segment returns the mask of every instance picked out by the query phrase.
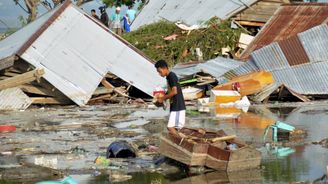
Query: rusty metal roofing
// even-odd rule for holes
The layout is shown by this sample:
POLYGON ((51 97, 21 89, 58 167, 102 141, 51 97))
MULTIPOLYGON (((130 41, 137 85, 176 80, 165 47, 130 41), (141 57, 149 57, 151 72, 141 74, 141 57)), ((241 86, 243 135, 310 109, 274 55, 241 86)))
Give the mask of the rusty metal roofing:
POLYGON ((207 73, 217 78, 219 77, 228 71, 238 67, 239 66, 245 63, 238 61, 221 57, 218 57, 203 63, 184 65, 177 65, 171 70, 174 72, 181 78, 185 76, 196 74, 196 73, 201 72, 207 73))
POLYGON ((0 110, 24 110, 29 107, 32 103, 32 101, 21 89, 16 87, 17 88, 10 88, 3 90, 0 91, 0 110))
POLYGON ((253 41, 249 44, 247 48, 242 54, 240 58, 245 61, 249 59, 251 53, 256 50, 262 48, 262 47, 274 42, 287 39, 288 38, 294 36, 298 33, 305 31, 311 28, 321 24, 328 20, 328 3, 301 3, 299 4, 285 4, 280 7, 257 35, 253 41))
POLYGON ((310 95, 328 94, 328 34, 328 24, 322 24, 297 35, 297 39, 301 42, 301 44, 292 37, 293 41, 284 41, 283 43, 285 47, 289 49, 287 53, 282 51, 280 42, 275 42, 258 50, 253 52, 251 60, 229 72, 239 75, 252 72, 259 70, 263 70, 270 71, 273 75, 275 81, 285 84, 289 88, 294 91, 301 94, 310 95), (301 62, 292 62, 286 58, 293 56, 291 53, 294 49, 296 51, 303 48, 305 56, 298 56, 301 62), (306 56, 310 62, 302 62, 302 58, 306 56), (296 44, 298 48, 293 48, 296 44))
POLYGON ((149 0, 143 8, 140 13, 133 22, 131 26, 131 30, 135 30, 144 25, 150 24, 156 22, 160 20, 167 20, 172 22, 181 21, 189 25, 197 25, 201 24, 206 21, 215 16, 225 20, 259 0, 194 0, 189 0, 185 1, 181 0, 149 0))

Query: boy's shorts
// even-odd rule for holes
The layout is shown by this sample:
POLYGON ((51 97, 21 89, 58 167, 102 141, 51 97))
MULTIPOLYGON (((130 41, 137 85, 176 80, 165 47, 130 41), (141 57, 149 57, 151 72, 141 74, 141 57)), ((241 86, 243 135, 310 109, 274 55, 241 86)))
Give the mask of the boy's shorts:
POLYGON ((180 110, 182 111, 171 111, 170 114, 169 121, 167 127, 170 128, 174 127, 178 129, 180 129, 184 126, 185 122, 185 110, 180 110))

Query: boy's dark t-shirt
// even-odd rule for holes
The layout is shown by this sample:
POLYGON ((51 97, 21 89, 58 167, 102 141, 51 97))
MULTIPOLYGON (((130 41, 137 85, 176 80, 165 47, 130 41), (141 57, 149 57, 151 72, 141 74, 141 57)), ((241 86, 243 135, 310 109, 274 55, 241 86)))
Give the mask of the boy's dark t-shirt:
POLYGON ((170 92, 173 87, 176 86, 177 88, 177 94, 170 99, 170 111, 179 111, 184 110, 186 109, 184 100, 180 84, 178 82, 178 78, 175 73, 171 72, 170 72, 166 78, 168 85, 168 92, 170 92))

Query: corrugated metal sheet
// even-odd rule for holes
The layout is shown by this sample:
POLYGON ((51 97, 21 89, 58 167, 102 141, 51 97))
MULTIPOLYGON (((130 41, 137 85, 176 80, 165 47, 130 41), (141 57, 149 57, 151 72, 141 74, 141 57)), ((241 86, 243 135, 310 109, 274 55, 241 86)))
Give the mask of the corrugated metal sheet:
POLYGON ((231 17, 231 16, 257 1, 257 0, 198 0, 190 0, 186 1, 176 0, 150 0, 144 7, 140 13, 133 22, 131 26, 131 30, 135 30, 144 25, 156 22, 160 20, 167 20, 172 22, 181 21, 189 25, 201 24, 206 21, 215 16, 223 19, 227 19, 231 17))
POLYGON ((29 107, 32 103, 32 100, 19 88, 7 88, 9 89, 1 90, 0 93, 0 110, 24 110, 29 107))
POLYGON ((239 66, 244 63, 231 59, 229 59, 221 57, 216 58, 208 61, 204 63, 187 65, 187 66, 179 65, 173 68, 172 71, 174 72, 180 77, 191 75, 196 73, 201 72, 207 73, 217 78, 221 76, 228 71, 233 69, 239 66))
POLYGON ((43 68, 45 71, 44 78, 77 104, 82 105, 86 104, 102 79, 105 75, 109 71, 146 93, 152 96, 152 91, 159 85, 164 85, 165 81, 157 73, 152 63, 113 35, 102 28, 85 15, 83 12, 73 5, 69 5, 59 16, 34 42, 21 56, 25 60, 37 68, 43 68))
POLYGON ((328 77, 328 61, 322 61, 324 62, 319 62, 300 65, 291 68, 279 69, 281 70, 271 71, 276 81, 284 83, 288 87, 298 93, 307 95, 320 94, 328 94, 328 85, 327 81, 328 77))
POLYGON ((326 24, 322 24, 307 31, 302 33, 299 33, 298 36, 311 62, 323 61, 328 60, 328 32, 328 25, 326 24))
POLYGON ((254 71, 258 71, 259 70, 257 66, 256 65, 253 60, 249 60, 249 61, 245 63, 238 67, 226 74, 224 75, 228 78, 226 79, 232 79, 234 77, 246 74, 254 71))
POLYGON ((18 51, 23 45, 33 34, 34 33, 51 17, 57 9, 57 8, 41 16, 31 23, 30 23, 23 28, 17 31, 11 35, 0 42, 0 62, 2 61, 1 60, 16 54, 18 51))
POLYGON ((247 48, 242 54, 241 57, 242 60, 248 60, 251 53, 256 50, 271 43, 288 38, 318 25, 322 23, 327 20, 328 14, 328 3, 306 3, 302 4, 287 4, 283 5, 279 8, 271 19, 266 24, 247 48))
POLYGON ((290 66, 292 66, 307 63, 309 62, 309 59, 305 52, 305 51, 300 41, 296 35, 284 40, 282 40, 278 42, 278 43, 284 54, 290 66))
POLYGON ((263 69, 269 71, 276 69, 284 68, 289 67, 289 64, 282 50, 277 42, 275 42, 258 50, 253 52, 251 56, 252 56, 252 59, 258 68, 263 69))

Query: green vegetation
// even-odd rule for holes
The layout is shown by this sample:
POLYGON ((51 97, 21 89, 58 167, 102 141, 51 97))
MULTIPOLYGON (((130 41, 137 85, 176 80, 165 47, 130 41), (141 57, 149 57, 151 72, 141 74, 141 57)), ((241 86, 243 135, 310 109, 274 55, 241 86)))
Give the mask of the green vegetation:
POLYGON ((178 63, 191 61, 196 61, 197 57, 195 53, 195 48, 200 48, 203 54, 203 59, 206 60, 214 58, 221 55, 221 48, 230 47, 233 52, 239 39, 242 29, 234 29, 230 28, 230 21, 221 21, 216 18, 214 18, 207 22, 208 28, 195 30, 191 31, 189 34, 179 28, 173 23, 162 21, 142 27, 135 31, 123 35, 124 38, 136 47, 142 51, 149 57, 154 60, 164 59, 172 66, 178 63), (175 40, 167 41, 163 39, 166 37, 172 35, 173 33, 178 35, 175 40))

